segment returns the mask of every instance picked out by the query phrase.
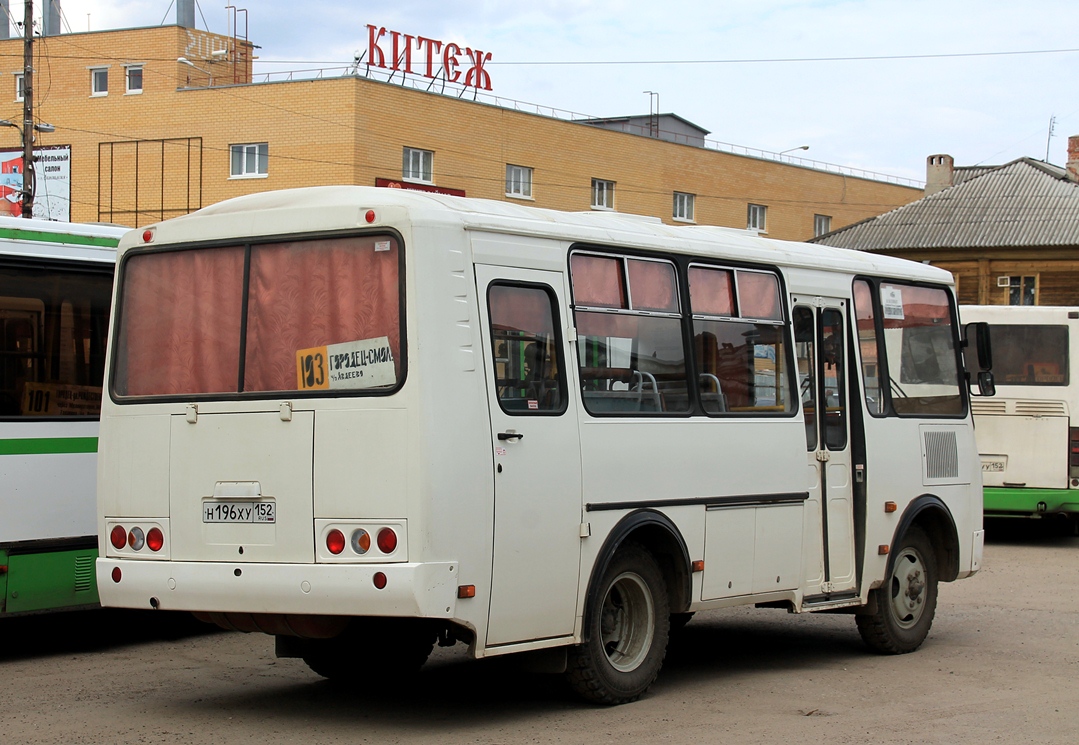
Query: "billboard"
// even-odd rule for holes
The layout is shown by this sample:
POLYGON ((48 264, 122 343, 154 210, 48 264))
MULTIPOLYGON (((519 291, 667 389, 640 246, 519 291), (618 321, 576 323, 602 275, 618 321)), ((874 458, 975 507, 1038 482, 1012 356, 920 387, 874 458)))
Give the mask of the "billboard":
MULTIPOLYGON (((57 221, 70 221, 71 209, 71 147, 66 145, 37 147, 33 149, 36 157, 35 180, 33 218, 57 221)), ((23 149, 6 148, 0 150, 0 215, 22 216, 23 160, 23 149)))

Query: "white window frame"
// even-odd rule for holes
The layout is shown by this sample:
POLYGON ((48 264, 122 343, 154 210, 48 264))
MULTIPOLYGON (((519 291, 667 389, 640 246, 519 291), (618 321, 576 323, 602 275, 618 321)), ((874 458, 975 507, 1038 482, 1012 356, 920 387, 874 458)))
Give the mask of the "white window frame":
POLYGON ((14 73, 15 81, 15 102, 23 102, 25 98, 24 92, 25 72, 14 73))
POLYGON ((616 182, 608 180, 593 178, 591 188, 591 208, 598 210, 614 210, 614 198, 616 182))
POLYGON ((433 184, 433 151, 405 146, 403 150, 402 180, 407 181, 428 184, 433 184))
POLYGON ((230 179, 268 178, 268 142, 259 143, 242 143, 230 145, 230 179), (247 169, 249 158, 253 152, 255 159, 255 168, 252 172, 247 169), (237 153, 240 153, 239 166, 239 173, 235 167, 237 153), (260 171, 260 163, 264 165, 260 171))
POLYGON ((747 209, 747 230, 756 230, 761 233, 767 233, 767 206, 763 205, 750 203, 747 209))
POLYGON ((831 216, 819 214, 814 214, 814 237, 818 237, 827 233, 831 232, 831 216))
POLYGON ((674 220, 684 222, 695 222, 695 194, 676 192, 673 193, 673 209, 672 216, 674 220))
POLYGON ((507 164, 506 167, 506 197, 524 199, 533 199, 532 191, 533 169, 529 167, 507 164))
POLYGON ((91 97, 104 97, 108 95, 108 78, 109 66, 97 66, 89 68, 91 81, 91 97), (98 89, 98 74, 104 74, 104 89, 98 89))
POLYGON ((125 65, 125 94, 130 95, 136 95, 143 93, 143 78, 144 66, 141 64, 132 64, 130 65, 125 65), (139 71, 139 88, 132 88, 131 83, 131 74, 135 71, 139 71))

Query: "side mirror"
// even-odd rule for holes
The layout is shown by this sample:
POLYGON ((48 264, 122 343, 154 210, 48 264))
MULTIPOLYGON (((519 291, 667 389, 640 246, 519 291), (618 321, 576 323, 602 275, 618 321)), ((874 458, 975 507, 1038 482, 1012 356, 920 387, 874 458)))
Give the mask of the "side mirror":
POLYGON ((995 383, 993 373, 987 369, 979 372, 977 377, 978 383, 979 395, 986 397, 990 397, 995 396, 995 383))
MULTIPOLYGON (((976 322, 967 324, 963 328, 963 342, 967 350, 974 352, 978 370, 983 371, 989 371, 992 367, 992 357, 989 324, 985 322, 976 322)), ((967 363, 968 368, 974 367, 968 358, 967 363)))

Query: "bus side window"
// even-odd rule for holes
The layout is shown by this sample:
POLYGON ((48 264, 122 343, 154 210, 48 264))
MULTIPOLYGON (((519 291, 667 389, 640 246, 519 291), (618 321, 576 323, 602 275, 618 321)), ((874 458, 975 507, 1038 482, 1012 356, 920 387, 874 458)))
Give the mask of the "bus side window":
POLYGON ((492 284, 488 292, 489 314, 495 380, 500 407, 509 414, 548 413, 563 413, 566 405, 564 368, 560 343, 557 337, 552 297, 548 289, 535 286, 492 284))
POLYGON ((866 405, 870 415, 880 416, 885 413, 884 403, 880 383, 881 371, 879 361, 878 340, 872 294, 869 283, 864 280, 856 280, 854 284, 854 306, 856 317, 857 341, 860 357, 862 380, 866 405))

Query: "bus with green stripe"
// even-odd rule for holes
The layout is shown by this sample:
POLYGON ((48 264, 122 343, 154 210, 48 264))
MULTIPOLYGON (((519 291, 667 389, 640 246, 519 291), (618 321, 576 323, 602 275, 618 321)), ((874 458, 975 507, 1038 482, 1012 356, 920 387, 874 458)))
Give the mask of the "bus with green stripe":
POLYGON ((1047 518, 1070 521, 1073 529, 1079 524, 1079 377, 1072 379, 1071 358, 1079 359, 1079 308, 1038 306, 962 306, 959 313, 964 322, 988 322, 993 350, 993 370, 998 394, 992 398, 972 398, 984 488, 984 515, 991 517, 1047 518))
POLYGON ((97 554, 95 493, 99 415, 116 245, 127 229, 114 226, 78 224, 0 216, 0 462, 0 616, 97 606, 99 601, 93 567, 97 554))

